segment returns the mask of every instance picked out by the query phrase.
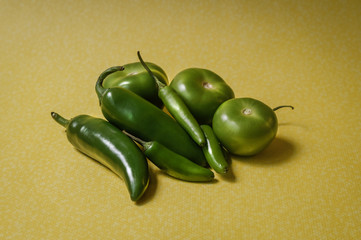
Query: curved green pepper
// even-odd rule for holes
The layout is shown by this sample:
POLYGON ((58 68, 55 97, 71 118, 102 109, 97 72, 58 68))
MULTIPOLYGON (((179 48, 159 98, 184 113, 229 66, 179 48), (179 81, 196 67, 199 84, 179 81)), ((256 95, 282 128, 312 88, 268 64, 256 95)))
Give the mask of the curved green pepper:
POLYGON ((99 162, 108 168, 124 180, 132 201, 137 201, 144 193, 149 183, 149 173, 147 160, 137 145, 126 135, 110 123, 102 119, 93 117, 86 115, 80 115, 69 120, 62 117, 56 113, 52 112, 51 115, 54 120, 66 128, 67 137, 69 141, 76 149, 99 162))
MULTIPOLYGON (((104 88, 121 87, 125 88, 133 92, 154 104, 155 105, 160 108, 163 108, 163 103, 158 96, 157 86, 153 79, 147 72, 143 67, 141 63, 136 62, 134 63, 130 63, 122 66, 122 71, 118 71, 111 74, 105 78, 102 84, 104 88)), ((164 70, 159 66, 153 63, 147 62, 147 64, 153 73, 164 85, 168 85, 168 79, 166 74, 164 70)))
POLYGON ((170 149, 200 165, 204 166, 208 165, 202 151, 183 129, 174 119, 157 107, 127 89, 116 87, 118 88, 110 88, 106 89, 102 86, 102 82, 105 77, 113 72, 117 71, 122 67, 113 67, 106 70, 100 75, 96 84, 95 89, 99 99, 102 112, 105 118, 110 122, 122 130, 126 131, 134 136, 138 137, 146 141, 158 141, 170 149))
POLYGON ((197 144, 201 147, 205 145, 206 141, 203 133, 197 121, 193 116, 186 105, 177 93, 169 86, 164 85, 152 72, 151 70, 143 60, 138 50, 138 57, 140 61, 143 66, 154 80, 158 86, 158 96, 162 101, 169 112, 185 130, 197 144))
POLYGON ((206 159, 211 168, 215 170, 217 173, 224 174, 228 171, 228 164, 225 158, 223 153, 222 148, 211 127, 212 126, 206 125, 202 125, 200 126, 204 133, 206 138, 206 145, 202 148, 206 159))
POLYGON ((145 155, 150 161, 167 174, 175 178, 186 181, 195 182, 206 182, 210 181, 214 179, 214 173, 209 169, 198 165, 186 158, 172 151, 166 147, 162 144, 156 141, 152 141, 146 142, 129 134, 126 132, 124 132, 134 140, 139 143, 143 146, 143 150, 145 155))

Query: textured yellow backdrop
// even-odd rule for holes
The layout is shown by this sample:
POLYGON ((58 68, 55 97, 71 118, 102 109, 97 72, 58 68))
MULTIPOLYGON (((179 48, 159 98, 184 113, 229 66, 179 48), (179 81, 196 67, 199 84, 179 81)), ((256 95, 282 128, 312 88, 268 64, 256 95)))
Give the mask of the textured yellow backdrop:
POLYGON ((0 145, 0 239, 280 239, 361 239, 361 146, 360 142, 361 98, 361 1, 296 1, 188 0, 118 1, 114 0, 90 1, 12 1, 0 0, 0 145), (284 104, 293 104, 296 110, 282 109, 277 112, 280 124, 277 138, 263 153, 251 158, 232 157, 231 173, 225 177, 217 175, 214 184, 196 184, 179 181, 162 174, 151 164, 151 184, 143 200, 137 204, 131 202, 123 182, 115 175, 78 152, 67 141, 63 129, 50 118, 50 111, 56 111, 68 118, 84 113, 102 117, 93 85, 99 74, 108 67, 137 61, 136 50, 141 51, 145 60, 157 63, 164 68, 170 80, 180 71, 189 67, 201 67, 211 69, 223 77, 235 91, 237 97, 255 97, 273 107, 284 104))

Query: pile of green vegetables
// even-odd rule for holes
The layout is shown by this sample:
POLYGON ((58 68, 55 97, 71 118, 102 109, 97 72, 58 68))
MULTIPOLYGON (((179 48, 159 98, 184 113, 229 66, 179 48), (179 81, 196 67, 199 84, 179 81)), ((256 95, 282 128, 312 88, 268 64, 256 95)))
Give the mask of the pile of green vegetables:
POLYGON ((208 69, 192 68, 186 69, 177 74, 169 85, 167 76, 163 69, 154 63, 144 62, 138 51, 139 62, 132 63, 121 66, 110 67, 100 74, 95 86, 95 91, 98 97, 101 110, 106 120, 86 115, 80 115, 68 120, 54 112, 50 113, 53 119, 66 128, 67 137, 69 141, 75 148, 104 165, 124 180, 132 201, 136 201, 140 199, 149 185, 149 172, 147 159, 167 174, 175 178, 192 182, 205 182, 214 179, 214 171, 219 174, 226 174, 229 167, 226 156, 227 153, 243 156, 251 156, 257 154, 269 145, 276 135, 278 126, 277 118, 274 111, 282 106, 272 109, 260 101, 252 98, 236 98, 233 91, 222 78, 208 69))

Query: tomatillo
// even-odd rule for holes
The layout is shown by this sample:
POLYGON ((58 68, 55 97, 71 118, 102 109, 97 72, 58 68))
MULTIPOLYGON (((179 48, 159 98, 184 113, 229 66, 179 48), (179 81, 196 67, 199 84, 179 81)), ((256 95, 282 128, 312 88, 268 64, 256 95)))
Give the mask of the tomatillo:
MULTIPOLYGON (((125 88, 133 92, 152 103, 161 109, 163 107, 163 103, 158 96, 158 88, 152 77, 148 73, 144 68, 140 62, 136 62, 134 63, 130 63, 122 66, 122 71, 117 71, 111 74, 104 79, 103 84, 103 88, 121 87, 125 88)), ((147 65, 155 76, 164 84, 167 85, 168 83, 168 79, 166 74, 164 70, 159 66, 153 63, 147 62, 147 65)))
POLYGON ((215 134, 223 146, 232 154, 244 156, 251 156, 260 152, 268 146, 276 136, 278 128, 278 122, 277 117, 274 111, 282 107, 289 107, 294 108, 291 106, 282 106, 272 109, 261 101, 251 98, 236 98, 227 101, 220 105, 214 115, 212 125, 215 134))
POLYGON ((210 70, 199 68, 188 68, 178 73, 171 82, 170 85, 185 103, 196 120, 201 124, 207 124, 211 123, 214 114, 218 107, 225 101, 235 97, 234 93, 230 86, 218 75, 210 70))

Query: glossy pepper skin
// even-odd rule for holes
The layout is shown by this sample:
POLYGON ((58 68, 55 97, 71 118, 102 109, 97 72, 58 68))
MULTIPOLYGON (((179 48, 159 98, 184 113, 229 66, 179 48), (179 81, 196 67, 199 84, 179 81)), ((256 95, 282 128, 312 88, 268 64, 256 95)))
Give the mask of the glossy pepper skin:
POLYGON ((81 152, 90 157, 96 160, 108 168, 124 180, 132 201, 136 201, 139 200, 148 187, 149 181, 149 173, 147 161, 144 155, 136 144, 126 135, 110 123, 102 119, 96 118, 86 115, 80 115, 68 120, 62 117, 56 113, 52 112, 51 115, 54 120, 66 128, 67 138, 72 145, 81 152))
MULTIPOLYGON (((130 63, 122 66, 123 70, 115 72, 111 74, 105 78, 102 84, 104 88, 121 87, 125 88, 133 92, 147 100, 155 105, 160 108, 163 108, 163 103, 158 96, 157 85, 148 73, 143 67, 141 63, 137 62, 133 63, 130 63)), ((164 70, 159 66, 153 63, 147 62, 147 64, 153 73, 164 85, 168 85, 168 79, 166 74, 164 70)))
POLYGON ((198 165, 184 157, 170 150, 163 145, 156 141, 146 143, 144 152, 148 159, 154 163, 158 167, 169 175, 178 179, 186 181, 197 182, 202 182, 211 181, 214 177, 213 172, 209 169, 198 165))
POLYGON ((146 141, 158 141, 173 151, 181 155, 202 166, 208 165, 202 151, 177 122, 167 114, 149 102, 129 90, 122 88, 110 88, 106 89, 102 87, 102 82, 105 77, 115 71, 121 70, 120 67, 113 67, 104 71, 99 77, 95 87, 100 103, 101 110, 105 118, 120 129, 124 130, 133 135, 146 141))
POLYGON ((170 87, 165 85, 153 74, 151 70, 143 60, 138 50, 138 57, 140 61, 143 66, 154 80, 154 81, 158 86, 158 96, 162 101, 169 112, 176 120, 185 130, 197 144, 201 147, 205 145, 205 138, 203 133, 197 121, 189 110, 187 106, 174 90, 170 87))
POLYGON ((167 174, 173 177, 184 181, 195 182, 206 182, 214 180, 214 173, 209 169, 198 165, 186 158, 172 151, 166 147, 162 144, 156 141, 152 141, 146 142, 127 133, 126 134, 142 145, 144 153, 148 159, 160 169, 167 174))
POLYGON ((215 170, 217 173, 221 174, 225 174, 228 170, 228 163, 225 158, 222 148, 211 127, 212 126, 206 125, 201 125, 201 129, 202 129, 206 138, 206 144, 202 149, 204 153, 206 159, 211 168, 215 170))

